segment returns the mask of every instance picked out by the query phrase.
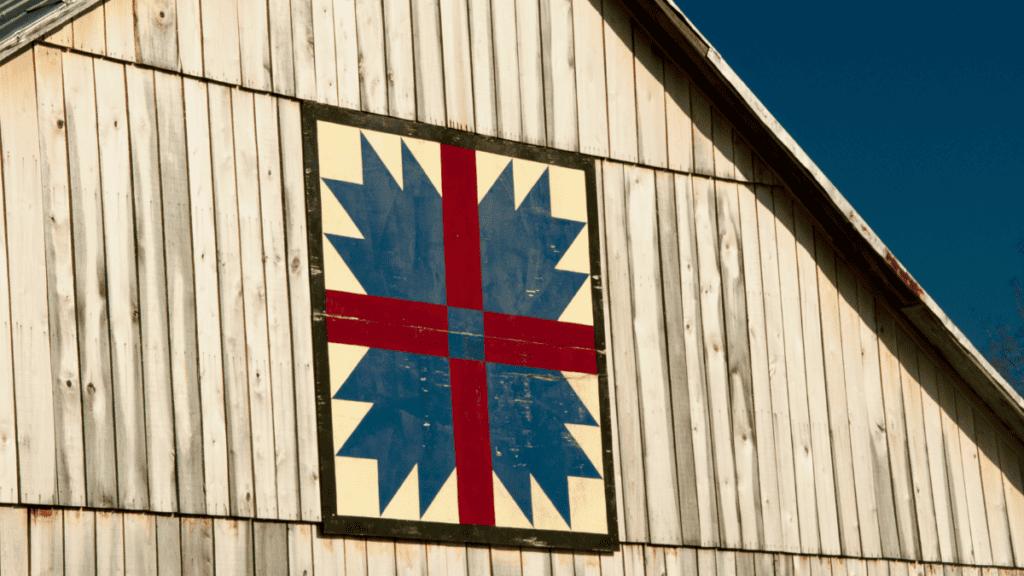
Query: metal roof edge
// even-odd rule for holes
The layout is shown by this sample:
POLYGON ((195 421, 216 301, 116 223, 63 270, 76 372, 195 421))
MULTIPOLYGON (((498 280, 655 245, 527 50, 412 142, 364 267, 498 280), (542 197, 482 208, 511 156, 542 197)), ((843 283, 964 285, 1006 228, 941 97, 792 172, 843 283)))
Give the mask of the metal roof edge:
POLYGON ((6 62, 38 40, 56 31, 75 18, 105 1, 106 0, 63 0, 63 5, 0 41, 0 65, 6 62))

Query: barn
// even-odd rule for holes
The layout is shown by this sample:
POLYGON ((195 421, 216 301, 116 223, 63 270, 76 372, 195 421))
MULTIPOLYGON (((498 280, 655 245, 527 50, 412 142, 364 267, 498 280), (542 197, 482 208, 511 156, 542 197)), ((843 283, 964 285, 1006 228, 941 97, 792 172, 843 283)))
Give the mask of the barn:
POLYGON ((1006 575, 1024 570, 1024 401, 976 350, 671 0, 4 0, 0 2, 0 560, 0 576, 33 574, 561 576, 1006 575))

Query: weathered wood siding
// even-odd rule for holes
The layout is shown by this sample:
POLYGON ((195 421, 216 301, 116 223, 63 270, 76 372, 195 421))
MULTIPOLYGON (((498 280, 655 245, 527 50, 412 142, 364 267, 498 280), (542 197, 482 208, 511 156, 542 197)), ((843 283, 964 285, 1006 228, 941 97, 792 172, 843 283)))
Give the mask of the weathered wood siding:
POLYGON ((698 86, 634 21, 620 0, 181 0, 111 0, 0 67, 0 244, 0 545, 0 576, 89 564, 99 573, 161 573, 318 574, 981 574, 973 565, 1024 567, 1023 446, 982 404, 945 361, 867 285, 800 201, 698 86), (299 106, 301 98, 597 156, 614 454, 622 552, 609 556, 352 539, 319 539, 314 524, 320 517, 299 106))

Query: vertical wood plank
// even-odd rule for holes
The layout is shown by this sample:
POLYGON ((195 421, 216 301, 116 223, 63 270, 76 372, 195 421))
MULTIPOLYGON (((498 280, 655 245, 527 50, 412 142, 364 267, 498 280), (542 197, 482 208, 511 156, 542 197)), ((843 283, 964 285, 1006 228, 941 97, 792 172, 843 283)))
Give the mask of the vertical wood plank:
POLYGON ((474 123, 476 132, 490 136, 497 136, 496 96, 494 62, 493 37, 491 23, 491 2, 487 0, 468 0, 468 9, 470 53, 473 97, 474 123))
POLYGON ((177 37, 178 49, 178 64, 171 69, 180 68, 183 73, 200 77, 203 73, 203 27, 199 0, 176 0, 177 37))
POLYGON ((706 95, 692 83, 690 83, 690 96, 693 142, 693 173, 710 176, 714 175, 714 149, 712 137, 712 113, 710 101, 706 95))
POLYGON ((541 52, 543 64, 544 97, 548 146, 565 150, 575 151, 579 150, 579 135, 577 115, 577 97, 574 42, 573 0, 541 0, 541 52))
POLYGON ((306 524, 287 524, 287 531, 288 557, 289 567, 288 576, 309 576, 313 574, 313 559, 312 552, 313 526, 306 524))
MULTIPOLYGON (((210 515, 227 515, 229 508, 229 482, 224 394, 224 380, 217 267, 217 257, 210 141, 210 129, 207 84, 195 80, 184 79, 184 96, 186 147, 188 154, 188 174, 194 271, 198 365, 198 386, 200 392, 206 510, 210 515)), ((187 297, 188 289, 182 289, 187 297)))
POLYGON ((326 576, 342 576, 345 572, 344 545, 343 541, 336 539, 318 538, 314 536, 312 544, 313 556, 313 566, 314 574, 326 576))
MULTIPOLYGON (((235 180, 237 187, 238 248, 241 262, 242 309, 244 320, 244 350, 241 358, 247 361, 247 369, 238 373, 247 375, 247 386, 242 387, 248 393, 248 411, 242 416, 248 418, 251 432, 252 476, 255 502, 254 511, 258 517, 269 518, 277 517, 277 490, 274 441, 274 409, 271 388, 269 337, 267 322, 267 293, 265 276, 262 225, 260 210, 260 167, 257 161, 255 114, 253 95, 235 89, 231 94, 235 163, 235 180)), ((225 244, 233 255, 236 246, 225 244)), ((229 202, 231 193, 226 191, 225 201, 229 202)))
POLYGON ((609 0, 603 3, 604 17, 605 57, 607 77, 607 86, 609 137, 609 151, 612 158, 632 162, 638 162, 638 139, 636 108, 636 96, 634 78, 633 31, 630 17, 621 4, 613 0, 609 0))
POLYGON ((523 576, 522 561, 519 549, 513 548, 505 548, 493 547, 491 551, 492 572, 493 576, 523 576))
POLYGON ((105 259, 100 191, 98 143, 95 92, 92 60, 65 52, 63 62, 71 199, 79 357, 83 397, 82 407, 85 449, 86 498, 88 506, 111 507, 117 504, 117 485, 110 363, 109 334, 105 280, 105 259))
MULTIPOLYGON (((624 572, 623 561, 623 556, 621 550, 620 551, 607 555, 602 555, 601 560, 601 570, 602 576, 623 576, 624 572)), ((497 573, 493 576, 498 576, 497 573)))
POLYGON ((20 481, 20 501, 24 503, 53 504, 57 502, 56 467, 56 441, 54 433, 53 394, 47 294, 46 286, 45 247, 36 86, 32 51, 27 51, 0 66, 0 85, 4 86, 5 97, 0 104, 0 150, 5 191, 4 206, 7 223, 7 242, 13 362, 13 374, 18 450, 18 477, 20 481))
MULTIPOLYGON (((796 481, 800 543, 800 551, 807 553, 817 553, 820 549, 815 486, 815 466, 813 458, 812 434, 808 403, 804 342, 795 238, 795 224, 791 196, 781 189, 775 189, 773 197, 778 258, 779 291, 781 298, 782 321, 791 423, 796 481)), ((716 148, 716 171, 721 172, 722 164, 719 160, 726 143, 718 143, 722 123, 716 115, 715 126, 716 148)), ((729 128, 728 141, 728 173, 730 178, 732 170, 731 159, 732 136, 729 128)))
POLYGON ((771 391, 776 444, 780 512, 781 516, 783 550, 796 552, 800 550, 800 531, 797 484, 794 450, 803 446, 794 442, 788 385, 790 368, 787 364, 784 333, 784 322, 780 281, 776 218, 771 188, 758 186, 757 191, 758 232, 760 242, 761 276, 765 316, 769 371, 769 384, 771 391))
POLYGON ((299 107, 297 103, 279 100, 279 127, 281 136, 282 176, 284 204, 285 242, 291 312, 293 371, 297 436, 299 488, 302 520, 313 521, 320 520, 319 463, 317 451, 314 380, 312 365, 312 335, 310 313, 307 242, 306 231, 305 193, 299 107))
POLYGON ((740 518, 737 503, 736 479, 730 422, 731 407, 729 401, 729 369, 726 347, 721 274, 719 270, 718 232, 713 181, 706 179, 693 179, 693 205, 700 284, 700 301, 704 351, 706 359, 708 401, 710 416, 710 427, 719 497, 720 532, 723 546, 736 549, 741 546, 740 518))
POLYGON ((936 368, 926 354, 920 353, 919 358, 920 384, 922 388, 921 397, 929 473, 933 492, 940 559, 944 562, 954 562, 956 555, 954 535, 953 516, 950 510, 950 496, 948 488, 946 467, 947 463, 942 442, 942 420, 940 412, 936 368))
MULTIPOLYGON (((19 499, 16 420, 15 409, 15 391, 13 373, 11 318, 7 249, 6 218, 0 218, 0 502, 18 503, 19 499)), ((4 175, 0 174, 0 203, 5 203, 4 175)), ((2 143, 2 126, 0 126, 0 143, 2 143)), ((0 149, 0 162, 4 159, 0 149)))
POLYGON ((467 0, 440 0, 440 28, 447 117, 447 125, 452 128, 474 132, 473 93, 473 83, 470 56, 470 42, 467 0))
POLYGON ((157 132, 159 138, 161 203, 165 263, 166 297, 168 313, 169 372, 173 409, 174 448, 177 468, 177 505, 180 512, 193 514, 206 512, 203 461, 203 437, 200 400, 196 312, 197 308, 194 276, 188 166, 189 152, 186 147, 183 86, 180 77, 155 71, 154 81, 156 98, 157 132))
POLYGON ((125 576, 142 576, 153 574, 157 564, 157 541, 156 516, 148 514, 134 514, 128 513, 123 515, 124 529, 124 552, 125 576))
POLYGON ((755 432, 755 410, 746 303, 746 292, 743 265, 741 228, 738 189, 735 183, 716 181, 717 214, 719 263, 721 267, 725 333, 728 364, 729 391, 731 399, 732 432, 736 466, 736 479, 743 548, 756 549, 763 530, 758 506, 760 502, 756 437, 755 432))
POLYGON ((156 535, 157 575, 162 576, 182 576, 181 537, 180 518, 172 516, 157 516, 155 520, 156 526, 156 535))
MULTIPOLYGON (((574 564, 574 572, 575 576, 601 576, 601 556, 596 554, 578 553, 573 556, 574 564)), ((671 548, 668 550, 677 551, 671 548)), ((474 574, 471 570, 471 576, 474 574)))
POLYGON ((734 179, 745 182, 754 182, 754 170, 753 153, 749 144, 744 141, 737 131, 733 131, 733 149, 735 172, 734 179))
POLYGON ((144 509, 149 506, 148 463, 146 449, 144 396, 141 366, 141 346, 135 241, 133 226, 132 184, 129 151, 125 75, 124 66, 99 59, 95 63, 96 87, 97 112, 103 221, 106 253, 106 292, 108 299, 115 439, 117 447, 118 501, 121 508, 144 509))
POLYGON ((242 86, 258 90, 267 91, 272 89, 271 69, 270 25, 268 21, 268 0, 243 0, 238 6, 238 32, 239 52, 242 86))
POLYGON ((248 576, 254 573, 254 554, 253 549, 252 526, 251 522, 247 520, 223 519, 218 518, 213 520, 215 571, 218 576, 248 576))
MULTIPOLYGON (((366 545, 367 573, 373 576, 379 575, 386 576, 394 576, 396 573, 396 567, 395 544, 393 541, 375 540, 367 540, 366 545)), ((489 557, 485 553, 486 564, 489 574, 489 557)))
POLYGON ((427 576, 427 559, 425 546, 420 543, 407 543, 396 543, 396 574, 399 576, 427 576))
POLYGON ((101 575, 120 576, 124 575, 124 536, 123 515, 118 512, 96 511, 96 574, 101 575))
POLYGON ((349 109, 360 109, 360 65, 365 54, 357 41, 357 6, 355 0, 334 0, 333 13, 334 22, 333 26, 335 42, 335 59, 337 70, 338 105, 349 109))
POLYGON ((1009 531, 1007 511, 1002 485, 1002 475, 996 433, 992 425, 980 411, 975 409, 975 425, 986 513, 992 550, 992 563, 1001 566, 1013 566, 1013 554, 1009 531))
POLYGON ((666 124, 667 132, 666 141, 668 164, 670 169, 685 172, 691 172, 693 164, 693 140, 690 101, 689 78, 674 64, 670 63, 665 66, 666 116, 666 124))
POLYGON ((702 575, 713 576, 717 576, 717 567, 716 550, 699 549, 697 555, 698 573, 702 575))
POLYGON ((237 86, 241 81, 241 62, 238 8, 238 0, 224 0, 222 1, 204 1, 200 4, 202 23, 202 51, 205 77, 237 86))
POLYGON ((518 46, 519 70, 522 111, 522 140, 530 144, 545 145, 547 139, 545 123, 545 116, 539 4, 538 0, 515 0, 516 26, 518 46))
POLYGON ((29 568, 29 531, 28 508, 0 507, 0 574, 28 574, 29 568))
MULTIPOLYGON (((680 262, 680 242, 689 249, 689 226, 686 227, 687 236, 681 236, 677 222, 677 208, 674 177, 666 173, 658 173, 656 184, 658 225, 666 333, 677 337, 677 341, 669 343, 667 351, 669 386, 668 390, 674 439, 676 471, 681 519, 681 540, 683 544, 696 545, 700 543, 699 501, 696 483, 697 479, 694 445, 695 439, 703 443, 704 439, 694 437, 687 384, 690 371, 698 374, 698 366, 687 366, 685 340, 693 336, 693 324, 683 313, 683 285, 692 290, 692 278, 682 281, 680 262), (682 346, 677 342, 683 340, 682 346)), ((706 459, 700 471, 706 473, 706 459)), ((686 269, 687 276, 692 277, 692 269, 686 269)))
POLYGON ((859 304, 856 282, 848 265, 837 257, 836 269, 839 293, 839 308, 844 365, 848 392, 847 396, 855 488, 860 529, 862 555, 869 557, 878 557, 881 553, 881 543, 872 469, 871 440, 869 429, 869 419, 865 402, 865 388, 861 341, 861 329, 858 311, 859 304))
POLYGON ((944 454, 949 465, 947 469, 947 479, 950 490, 950 502, 956 538, 957 561, 964 563, 974 563, 973 543, 965 481, 965 473, 962 462, 960 443, 960 432, 957 413, 957 403, 952 386, 946 374, 940 371, 938 381, 939 402, 941 406, 944 454))
POLYGON ((730 179, 734 178, 735 164, 734 166, 733 132, 732 128, 718 110, 714 110, 712 116, 713 153, 716 177, 730 179))
POLYGON ((441 44, 439 7, 439 0, 412 0, 413 64, 415 79, 416 120, 442 126, 446 124, 444 77, 437 72, 443 70, 443 60, 441 44))
POLYGON ((295 96, 296 92, 295 63, 295 45, 293 32, 292 9, 290 0, 268 0, 269 38, 271 75, 274 93, 290 96, 295 96))
POLYGON ((886 429, 889 451, 898 531, 899 531, 902 558, 920 558, 920 547, 917 534, 917 520, 914 510, 913 496, 906 434, 907 430, 903 420, 903 402, 896 330, 894 320, 887 310, 876 308, 876 315, 879 339, 879 352, 881 377, 886 416, 886 429))
MULTIPOLYGON (((73 249, 71 242, 71 220, 61 54, 59 50, 38 46, 34 49, 38 100, 41 175, 46 263, 46 278, 50 343, 57 473, 57 501, 62 505, 85 506, 85 474, 81 387, 79 375, 74 279, 73 249)), ((1 373, 10 378, 8 357, 1 373)), ((7 291, 6 270, 2 275, 7 291)), ((6 303, 8 297, 5 293, 0 299, 6 303)), ((14 465, 9 469, 15 473, 18 467, 14 465)), ((5 327, 8 321, 0 321, 5 327)))
POLYGON ((836 489, 836 499, 841 547, 845 555, 856 555, 860 549, 860 537, 857 525, 856 495, 853 483, 852 454, 846 397, 847 393, 843 363, 843 354, 840 327, 835 252, 818 235, 815 239, 815 253, 818 270, 818 284, 827 396, 828 400, 829 424, 832 439, 833 461, 834 465, 833 476, 836 489))
POLYGON ((232 95, 228 88, 211 84, 209 88, 210 113, 210 136, 213 173, 213 214, 215 219, 217 276, 219 284, 221 343, 224 366, 224 394, 227 435, 228 478, 230 493, 230 508, 232 516, 251 516, 254 509, 253 453, 248 386, 243 276, 241 262, 238 203, 232 121, 232 95))
MULTIPOLYGON (((64 566, 73 568, 72 573, 82 576, 95 576, 96 572, 95 512, 67 509, 63 511, 64 566)), ((0 533, 0 546, 2 546, 3 537, 0 533)), ((4 569, 0 569, 0 574, 7 574, 4 569)))
POLYGON ((281 173, 281 162, 277 102, 267 95, 255 95, 255 121, 260 183, 260 208, 267 307, 267 321, 269 336, 271 397, 273 401, 274 462, 276 468, 277 518, 300 519, 300 497, 298 485, 298 466, 292 350, 288 280, 281 173))
POLYGON ((135 232, 138 246, 137 265, 141 341, 147 457, 149 465, 150 510, 161 512, 175 512, 178 508, 177 499, 174 420, 170 369, 166 270, 163 223, 154 76, 150 71, 131 67, 126 70, 128 96, 129 126, 135 213, 135 232))
POLYGON ((313 13, 313 8, 311 0, 291 0, 291 23, 294 52, 295 96, 301 99, 312 100, 317 100, 317 71, 315 63, 316 45, 314 36, 313 13))
MULTIPOLYGON (((814 231, 809 217, 801 210, 795 209, 794 214, 801 317, 806 354, 807 396, 812 442, 815 488, 817 504, 818 529, 822 554, 837 555, 841 552, 828 418, 828 406, 825 376, 815 250, 814 231)), ((880 401, 880 387, 877 392, 880 401)), ((881 441, 884 447, 884 434, 881 441)), ((740 185, 741 190, 746 186, 740 185)))
POLYGON ((522 551, 522 568, 524 575, 527 574, 539 576, 552 576, 552 570, 551 553, 545 550, 526 549, 522 551))
POLYGON ((363 110, 378 114, 388 114, 387 73, 385 57, 385 37, 383 7, 379 0, 357 0, 355 7, 359 60, 362 64, 360 68, 360 98, 363 110))
POLYGON ((311 0, 312 23, 315 73, 316 81, 316 101, 334 106, 338 106, 338 93, 337 60, 334 24, 334 11, 333 0, 311 0))
POLYGON ((368 572, 367 560, 366 541, 361 539, 351 539, 347 538, 345 541, 345 572, 346 576, 365 576, 368 572))
POLYGON ((608 116, 607 86, 605 79, 605 62, 604 29, 602 0, 572 0, 573 37, 578 117, 586 120, 578 123, 579 129, 578 144, 581 152, 607 158, 609 149, 607 120, 608 116))
MULTIPOLYGON (((663 302, 658 254, 659 246, 658 229, 651 225, 657 218, 655 175, 652 170, 630 167, 626 171, 626 213, 632 298, 633 330, 643 437, 643 450, 650 542, 654 544, 681 544, 681 536, 675 456, 669 400, 669 385, 663 302)), ((666 187, 669 174, 657 178, 661 187, 666 187)))
POLYGON ((254 550, 254 563, 256 576, 276 576, 288 574, 288 539, 287 535, 288 525, 281 523, 275 523, 253 522, 254 550))
POLYGON ((386 0, 384 4, 385 41, 388 87, 388 109, 390 115, 410 120, 416 119, 416 87, 413 57, 412 19, 410 2, 406 0, 386 0))
POLYGON ((106 55, 105 21, 103 5, 97 5, 96 7, 74 19, 72 23, 74 35, 74 49, 93 54, 106 55))
POLYGON ((73 32, 72 23, 68 22, 61 27, 60 29, 46 37, 45 41, 66 48, 73 48, 73 32))
POLYGON ((136 61, 136 50, 135 27, 133 5, 133 0, 110 0, 104 3, 106 47, 106 55, 111 58, 132 62, 136 61))
POLYGON ((214 572, 214 561, 213 518, 206 518, 185 517, 181 519, 181 530, 180 534, 181 542, 182 574, 201 576, 212 576, 214 572))
MULTIPOLYGON (((757 216, 757 201, 753 186, 739 184, 738 190, 744 283, 751 367, 751 373, 758 470, 760 505, 762 520, 758 538, 763 550, 782 550, 781 510, 779 504, 778 468, 769 372, 763 291, 761 279, 761 266, 757 216)), ((687 121, 685 130, 688 136, 690 128, 687 121)))
POLYGON ((516 141, 521 141, 523 126, 520 89, 520 81, 515 2, 499 2, 491 3, 492 26, 494 47, 494 71, 496 91, 497 133, 500 138, 516 141))
POLYGON ((1003 435, 999 440, 999 454, 1000 462, 1003 472, 1003 483, 1007 509, 1009 513, 1008 522, 1015 563, 1018 567, 1024 564, 1024 517, 1020 512, 1024 507, 1024 480, 1021 475, 1020 458, 1019 453, 1014 447, 1016 443, 1003 435))
POLYGON ((625 576, 644 576, 645 572, 644 559, 644 546, 640 545, 631 545, 627 544, 622 546, 622 552, 625 576))
POLYGON ((638 156, 640 163, 661 167, 668 167, 667 132, 665 94, 665 74, 663 60, 659 50, 655 48, 652 41, 641 29, 637 28, 634 32, 634 36, 638 137, 638 156))
POLYGON ((867 418, 866 425, 870 443, 875 498, 879 527, 879 533, 882 555, 886 557, 898 557, 900 553, 899 534, 894 501, 892 478, 889 464, 885 407, 882 389, 874 298, 865 285, 858 283, 858 305, 860 320, 860 347, 863 364, 862 376, 864 404, 867 418))
POLYGON ((647 536, 646 494, 643 467, 642 435, 632 326, 631 293, 625 200, 626 183, 622 166, 608 163, 605 169, 604 189, 605 203, 606 242, 609 248, 607 281, 611 309, 610 317, 614 343, 613 347, 620 455, 622 470, 625 539, 642 542, 647 536))
POLYGON ((56 576, 64 574, 64 545, 62 511, 53 509, 31 509, 29 513, 28 540, 30 571, 25 573, 34 576, 56 576))

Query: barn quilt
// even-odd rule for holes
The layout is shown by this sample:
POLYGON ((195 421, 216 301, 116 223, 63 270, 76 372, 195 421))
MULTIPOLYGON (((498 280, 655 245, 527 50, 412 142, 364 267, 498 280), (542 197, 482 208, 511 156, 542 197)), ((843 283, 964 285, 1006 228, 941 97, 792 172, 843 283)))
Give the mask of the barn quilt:
POLYGON ((599 275, 593 226, 593 165, 573 156, 523 149, 491 139, 311 106, 305 109, 307 179, 314 314, 320 356, 317 361, 326 528, 339 531, 490 542, 526 542, 585 548, 607 548, 613 543, 614 507, 607 454, 610 450, 602 342, 595 340, 595 321, 600 324, 599 275))

